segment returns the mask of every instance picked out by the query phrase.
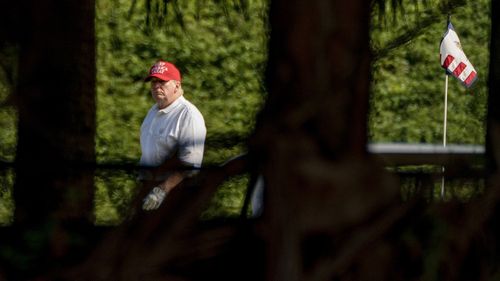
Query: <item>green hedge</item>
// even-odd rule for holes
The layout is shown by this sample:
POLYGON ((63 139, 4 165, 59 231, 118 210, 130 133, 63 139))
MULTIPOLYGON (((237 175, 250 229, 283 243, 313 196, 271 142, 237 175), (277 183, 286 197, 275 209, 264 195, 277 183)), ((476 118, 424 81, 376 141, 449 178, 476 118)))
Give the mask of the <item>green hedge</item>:
MULTIPOLYGON (((139 130, 142 120, 150 106, 154 103, 149 92, 149 85, 142 82, 152 64, 160 58, 174 62, 179 68, 183 76, 184 95, 198 107, 204 116, 207 128, 207 138, 204 165, 217 165, 232 157, 245 152, 245 145, 241 142, 253 129, 255 117, 265 97, 262 81, 266 58, 267 33, 264 17, 267 8, 265 1, 249 1, 246 13, 241 12, 230 4, 226 9, 215 1, 206 1, 203 6, 197 7, 193 1, 178 2, 182 17, 181 22, 170 5, 162 26, 148 25, 146 21, 145 8, 138 5, 130 14, 130 1, 98 0, 96 21, 97 39, 97 64, 98 68, 97 87, 97 158, 99 162, 135 162, 140 158, 139 130), (241 140, 235 143, 232 139, 241 140)), ((97 176, 96 216, 98 223, 118 222, 123 213, 121 209, 130 200, 134 190, 134 176, 123 172, 121 176, 102 173, 97 176)), ((247 181, 244 177, 228 181, 222 187, 203 217, 238 215, 247 181)))

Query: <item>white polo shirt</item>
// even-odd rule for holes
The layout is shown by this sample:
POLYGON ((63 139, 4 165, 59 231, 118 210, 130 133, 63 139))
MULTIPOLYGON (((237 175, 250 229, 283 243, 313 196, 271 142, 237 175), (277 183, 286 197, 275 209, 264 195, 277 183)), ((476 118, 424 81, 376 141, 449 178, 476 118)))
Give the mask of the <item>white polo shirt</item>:
POLYGON ((157 166, 163 163, 177 153, 180 160, 189 166, 200 167, 202 162, 204 150, 204 145, 206 134, 206 129, 204 119, 199 110, 191 103, 182 96, 164 109, 159 110, 156 104, 152 106, 145 118, 141 126, 141 132, 140 141, 142 153, 140 161, 140 165, 151 166, 157 166))

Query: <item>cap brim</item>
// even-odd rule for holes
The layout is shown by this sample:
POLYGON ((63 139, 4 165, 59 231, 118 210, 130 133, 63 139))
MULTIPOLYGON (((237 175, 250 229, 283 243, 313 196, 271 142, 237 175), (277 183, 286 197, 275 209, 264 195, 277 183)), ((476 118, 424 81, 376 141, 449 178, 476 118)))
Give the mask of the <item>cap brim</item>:
POLYGON ((171 79, 165 79, 165 77, 157 74, 153 74, 148 76, 143 80, 146 82, 150 81, 153 77, 155 77, 164 81, 168 81, 171 79))

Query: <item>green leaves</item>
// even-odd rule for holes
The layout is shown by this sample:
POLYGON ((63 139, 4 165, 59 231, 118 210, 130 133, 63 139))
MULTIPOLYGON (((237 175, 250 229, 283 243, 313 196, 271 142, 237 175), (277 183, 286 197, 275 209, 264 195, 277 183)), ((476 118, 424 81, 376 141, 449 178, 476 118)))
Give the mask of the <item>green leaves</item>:
MULTIPOLYGON (((409 3, 405 5, 406 13, 399 15, 393 26, 376 25, 372 32, 372 43, 377 55, 373 65, 371 112, 369 119, 370 137, 372 142, 397 142, 442 143, 443 131, 445 73, 439 64, 439 44, 445 30, 446 16, 442 14, 442 8, 439 2, 435 1, 428 4, 425 15, 409 3)), ((453 9, 452 21, 461 40, 465 53, 478 72, 479 79, 471 90, 467 90, 454 78, 450 77, 448 95, 448 124, 447 135, 448 143, 463 144, 484 144, 487 91, 486 80, 488 76, 489 54, 488 47, 489 21, 489 1, 482 0, 468 3, 462 3, 462 7, 453 9)))
MULTIPOLYGON (((97 126, 96 149, 98 162, 138 162, 140 156, 139 137, 139 128, 148 109, 154 102, 149 93, 149 86, 142 81, 152 64, 159 59, 170 60, 178 66, 182 74, 185 97, 196 105, 204 116, 207 128, 207 140, 205 150, 204 165, 216 165, 244 152, 244 139, 253 130, 255 116, 260 108, 265 94, 262 83, 266 57, 267 34, 263 15, 267 9, 265 1, 240 1, 229 3, 214 1, 168 1, 167 12, 162 19, 152 15, 148 23, 146 15, 138 11, 145 11, 145 2, 151 2, 150 12, 161 10, 164 0, 131 2, 123 0, 98 0, 96 24, 98 77, 97 82, 97 126), (182 15, 182 23, 175 15, 175 8, 170 4, 175 4, 182 15), (226 10, 219 8, 225 4, 226 10)), ((97 182, 98 186, 96 194, 96 213, 99 223, 109 223, 120 219, 120 209, 131 195, 129 183, 120 177, 101 174, 97 182), (111 187, 117 193, 112 195, 105 191, 111 187)), ((207 212, 211 216, 233 214, 238 214, 246 181, 241 179, 236 179, 226 183, 207 212)))

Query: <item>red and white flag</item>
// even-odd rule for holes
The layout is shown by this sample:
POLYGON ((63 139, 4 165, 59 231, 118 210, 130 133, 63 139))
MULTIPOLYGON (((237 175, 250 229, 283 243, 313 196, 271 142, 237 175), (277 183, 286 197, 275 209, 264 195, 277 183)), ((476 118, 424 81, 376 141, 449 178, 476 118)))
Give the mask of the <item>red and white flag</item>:
POLYGON ((440 58, 441 66, 446 69, 447 73, 457 78, 462 84, 468 88, 476 81, 477 77, 477 72, 467 58, 465 54, 462 49, 459 38, 452 25, 451 22, 448 22, 447 30, 444 35, 440 45, 440 58))

